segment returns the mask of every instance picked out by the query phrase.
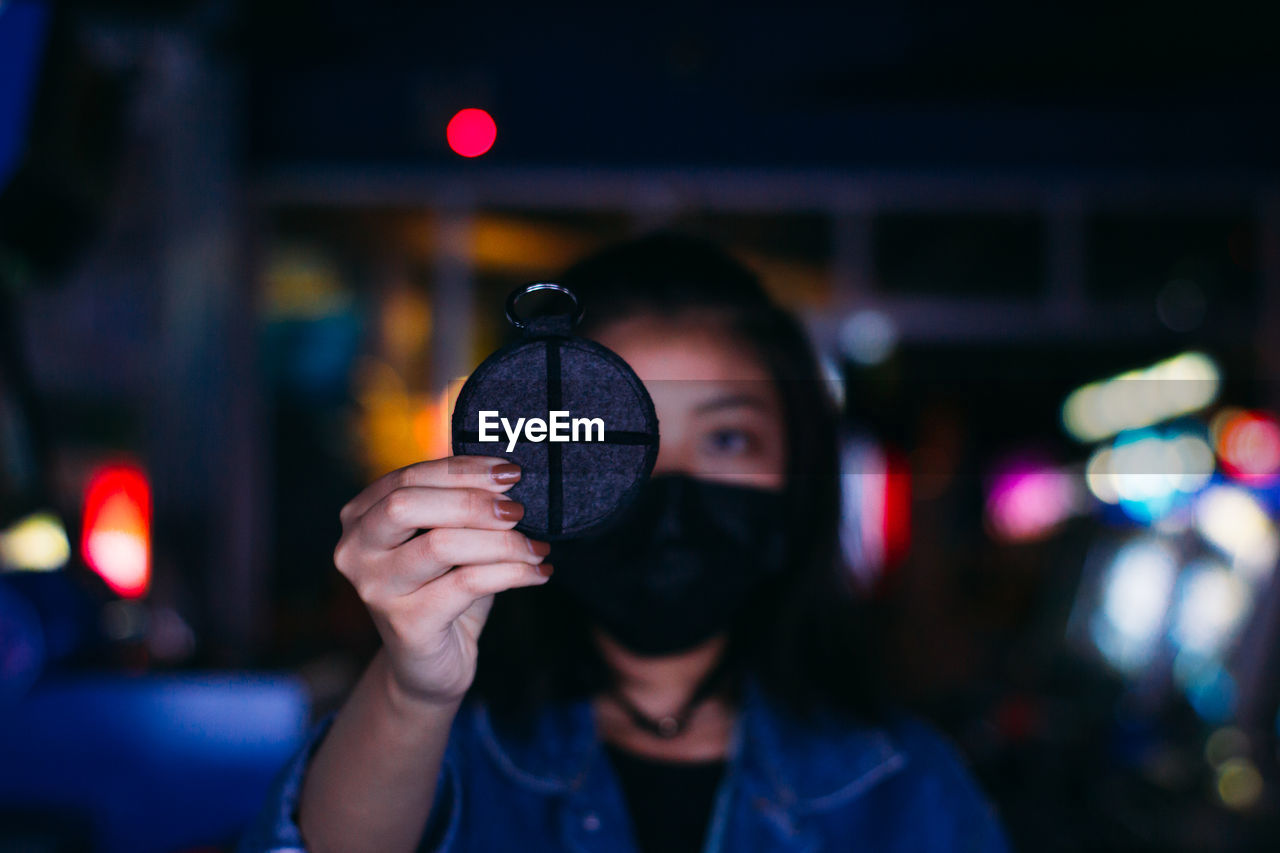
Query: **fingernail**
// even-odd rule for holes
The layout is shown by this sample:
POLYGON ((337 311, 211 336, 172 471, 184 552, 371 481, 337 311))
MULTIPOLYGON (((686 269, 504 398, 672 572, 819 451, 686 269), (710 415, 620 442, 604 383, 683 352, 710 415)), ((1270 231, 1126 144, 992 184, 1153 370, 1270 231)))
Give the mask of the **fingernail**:
POLYGON ((531 539, 527 539, 529 546, 532 553, 540 557, 546 557, 550 552, 551 548, 550 544, 542 541, 531 539))
POLYGON ((519 466, 513 463, 502 463, 491 469, 491 478, 496 482, 500 484, 508 484, 513 483, 519 480, 521 475, 521 470, 519 466))
POLYGON ((524 506, 519 502, 512 500, 496 500, 494 503, 494 511, 497 518, 503 521, 519 521, 525 513, 524 506))
POLYGON ((551 564, 545 563, 540 563, 535 568, 539 574, 545 577, 549 577, 554 573, 554 568, 551 564))

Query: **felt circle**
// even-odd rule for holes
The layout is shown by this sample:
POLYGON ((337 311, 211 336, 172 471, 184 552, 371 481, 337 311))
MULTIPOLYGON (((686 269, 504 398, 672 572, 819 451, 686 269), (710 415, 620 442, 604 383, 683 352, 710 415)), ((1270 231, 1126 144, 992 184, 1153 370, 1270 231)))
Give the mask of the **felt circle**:
POLYGON ((529 322, 531 334, 493 354, 476 369, 461 389, 451 418, 453 453, 502 457, 522 466, 521 480, 506 493, 523 504, 526 512, 516 529, 541 540, 560 541, 601 531, 618 518, 632 503, 652 471, 660 442, 654 405, 638 376, 616 353, 593 341, 565 334, 540 332, 547 328, 542 318, 529 322), (568 412, 568 421, 600 419, 603 431, 583 425, 566 441, 534 440, 521 429, 513 445, 509 434, 533 417, 547 421, 552 411, 568 412), (507 423, 487 432, 498 441, 480 441, 481 412, 494 412, 507 423))

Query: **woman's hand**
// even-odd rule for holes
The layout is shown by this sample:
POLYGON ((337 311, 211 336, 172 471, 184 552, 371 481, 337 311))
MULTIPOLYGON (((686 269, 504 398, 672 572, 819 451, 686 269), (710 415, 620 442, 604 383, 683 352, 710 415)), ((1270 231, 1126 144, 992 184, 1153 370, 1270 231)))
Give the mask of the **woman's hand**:
POLYGON ((370 611, 382 639, 393 689, 406 698, 443 706, 458 702, 474 680, 478 639, 496 593, 512 588, 545 583, 552 567, 541 563, 551 548, 512 529, 524 513, 523 506, 503 495, 520 477, 519 467, 496 457, 456 456, 407 466, 381 477, 349 502, 339 514, 344 531, 334 553, 335 565, 350 580, 370 611))
POLYGON ((475 673, 477 642, 495 594, 509 588, 545 583, 551 572, 542 562, 550 547, 512 530, 523 514, 523 506, 503 495, 521 476, 518 467, 498 458, 466 456, 424 462, 393 471, 370 485, 340 510, 343 532, 334 554, 336 567, 351 581, 370 611, 384 644, 338 713, 308 766, 298 805, 299 826, 310 850, 347 852, 416 850, 434 798, 454 717, 475 673))

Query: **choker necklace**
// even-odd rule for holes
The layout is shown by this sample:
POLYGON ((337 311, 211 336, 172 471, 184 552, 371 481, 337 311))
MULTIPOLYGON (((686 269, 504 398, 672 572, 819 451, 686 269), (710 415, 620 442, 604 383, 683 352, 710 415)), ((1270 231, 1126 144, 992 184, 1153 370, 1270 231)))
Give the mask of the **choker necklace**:
POLYGON ((731 669, 727 655, 722 655, 716 666, 703 678, 689 698, 676 712, 656 718, 650 717, 634 705, 619 689, 615 688, 609 694, 622 708, 637 727, 651 734, 664 739, 671 739, 682 733, 686 728, 694 710, 714 693, 729 674, 731 669))

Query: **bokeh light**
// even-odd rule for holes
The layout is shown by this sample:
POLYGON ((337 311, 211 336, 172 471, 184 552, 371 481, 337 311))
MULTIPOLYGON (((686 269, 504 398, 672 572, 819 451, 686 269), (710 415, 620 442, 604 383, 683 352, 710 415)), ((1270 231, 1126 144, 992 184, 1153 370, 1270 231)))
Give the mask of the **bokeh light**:
POLYGON ((1232 561, 1232 567, 1253 582, 1270 575, 1280 551, 1280 537, 1274 524, 1257 498, 1241 487, 1229 485, 1218 485, 1205 490, 1199 498, 1195 514, 1195 526, 1204 539, 1224 553, 1232 561))
POLYGON ((86 563, 113 591, 124 597, 140 597, 148 591, 151 576, 151 489, 145 474, 139 467, 126 464, 114 464, 100 467, 91 477, 85 494, 81 549, 86 563))
POLYGON ((1212 450, 1201 434, 1181 428, 1169 428, 1164 433, 1151 429, 1126 431, 1117 436, 1111 446, 1100 448, 1093 453, 1085 467, 1085 482, 1091 493, 1105 504, 1119 504, 1129 517, 1142 523, 1150 523, 1163 517, 1177 506, 1186 504, 1187 496, 1199 492, 1210 482, 1215 466, 1212 450))
POLYGON ((496 140, 497 131, 495 122, 487 111, 476 108, 467 108, 456 113, 447 125, 446 136, 450 147, 455 153, 468 158, 478 157, 488 152, 496 140))
POLYGON ((1015 542, 1041 540, 1075 512, 1078 504, 1077 479, 1045 462, 1027 458, 1013 458, 1000 465, 992 476, 986 503, 986 518, 993 535, 1000 539, 1015 542))
POLYGON ((1204 319, 1207 302, 1203 289, 1194 281, 1187 279, 1174 279, 1167 282, 1161 287, 1156 300, 1156 312, 1161 322, 1172 331, 1179 332, 1191 331, 1201 325, 1204 319))
POLYGON ((1105 573, 1101 606, 1092 619, 1091 634, 1099 650, 1112 665, 1123 671, 1132 671, 1145 665, 1151 658, 1161 637, 1177 575, 1178 563, 1171 547, 1156 538, 1145 537, 1124 545, 1112 559, 1105 573))
POLYGON ((1221 661, 1184 651, 1175 658, 1173 669, 1174 680, 1183 690, 1189 703, 1199 716, 1210 724, 1219 725, 1231 720, 1236 715, 1237 689, 1236 682, 1221 661))
POLYGON ((1280 425, 1272 415, 1260 412, 1236 412, 1224 421, 1216 432, 1216 447, 1224 470, 1234 478, 1251 485, 1265 485, 1275 480, 1280 472, 1280 425))
POLYGON ((1235 726, 1225 726, 1215 730, 1206 740, 1204 753, 1206 761, 1216 769, 1232 758, 1247 755, 1250 747, 1248 738, 1244 731, 1235 726))
POLYGON ((1263 778, 1256 767, 1248 758, 1234 758, 1227 761, 1219 768, 1217 786, 1218 793, 1223 803, 1230 808, 1242 811, 1251 808, 1259 799, 1263 790, 1263 778))
POLYGON ((1110 447, 1100 447, 1090 456, 1085 468, 1085 482, 1090 492, 1100 501, 1106 504, 1119 504, 1120 496, 1115 484, 1114 469, 1112 459, 1113 453, 1110 447))
POLYGON ((870 366, 882 363, 891 356, 897 345, 899 336, 897 328, 891 317, 879 310, 867 309, 852 314, 841 326, 839 336, 841 349, 853 361, 861 365, 870 366))
POLYGON ((1062 419, 1066 430, 1079 441, 1090 442, 1105 439, 1123 431, 1144 428, 1203 408, 1215 401, 1220 383, 1220 372, 1213 360, 1203 353, 1187 352, 1143 369, 1128 372, 1107 380, 1090 383, 1071 393, 1063 404, 1062 419))
POLYGON ((848 439, 841 448, 841 498, 844 509, 840 532, 841 547, 850 570, 860 585, 870 589, 904 559, 910 546, 911 530, 912 476, 908 463, 903 453, 868 440, 848 439))
POLYGON ((66 531, 61 519, 52 513, 40 512, 24 517, 0 533, 0 570, 31 571, 52 571, 63 567, 69 560, 71 551, 66 531))
POLYGON ((1225 566, 1212 562, 1201 562, 1185 569, 1180 580, 1171 639, 1182 649, 1207 656, 1218 655, 1234 638, 1251 604, 1251 592, 1249 586, 1225 566))

